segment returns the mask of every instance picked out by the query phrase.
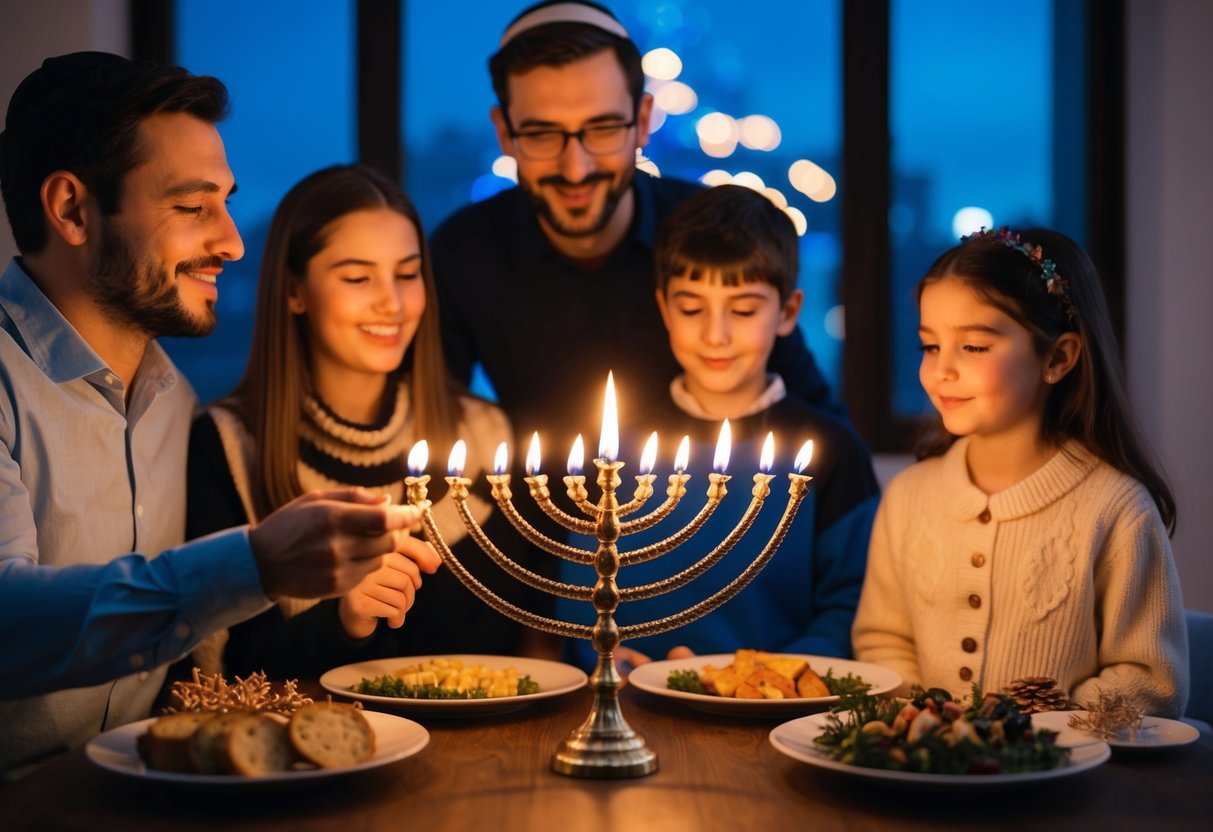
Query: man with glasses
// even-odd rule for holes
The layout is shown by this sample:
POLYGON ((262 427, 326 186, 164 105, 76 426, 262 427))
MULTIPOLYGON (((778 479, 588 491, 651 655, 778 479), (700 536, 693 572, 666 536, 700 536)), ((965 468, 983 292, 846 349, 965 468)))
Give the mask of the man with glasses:
MULTIPOLYGON (((447 354, 453 373, 466 383, 479 362, 520 436, 539 430, 557 460, 578 433, 595 432, 595 414, 608 370, 614 370, 624 423, 649 400, 667 397, 670 382, 679 372, 656 306, 651 244, 659 222, 680 202, 701 187, 694 183, 636 173, 637 152, 647 144, 652 98, 645 92, 640 53, 619 21, 602 5, 579 1, 539 3, 511 21, 488 65, 499 104, 490 113, 502 151, 517 161, 518 187, 460 210, 436 230, 431 244, 447 354)), ((799 330, 778 342, 770 364, 803 399, 837 409, 799 330)))

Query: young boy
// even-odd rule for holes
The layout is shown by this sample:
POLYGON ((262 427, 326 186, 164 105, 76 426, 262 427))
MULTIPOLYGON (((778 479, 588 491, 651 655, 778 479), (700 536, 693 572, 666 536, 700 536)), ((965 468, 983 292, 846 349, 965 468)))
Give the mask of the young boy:
MULTIPOLYGON (((725 558, 685 587, 655 598, 621 603, 614 617, 620 626, 664 617, 694 605, 738 576, 770 538, 787 502, 787 473, 795 470, 792 459, 805 440, 814 439, 814 457, 804 473, 815 478, 784 543, 758 577, 741 593, 714 612, 677 630, 621 644, 616 656, 626 664, 674 654, 730 652, 738 648, 850 657, 850 630, 863 578, 870 530, 879 495, 868 451, 845 422, 789 394, 782 379, 765 368, 777 337, 794 331, 803 296, 798 288, 798 239, 791 220, 764 196, 746 187, 727 185, 704 190, 683 202, 664 222, 656 240, 656 298, 676 358, 684 372, 671 383, 669 399, 652 403, 632 423, 659 432, 663 452, 655 473, 671 472, 674 450, 684 433, 693 440, 687 493, 672 516, 646 532, 620 538, 621 553, 665 538, 689 522, 702 506, 722 419, 729 418, 733 441, 727 472, 734 476, 725 499, 704 527, 682 546, 660 558, 622 568, 617 580, 622 588, 660 580, 701 559, 733 529, 750 502, 751 475, 759 470, 760 449, 768 431, 775 434, 776 457, 770 497, 751 529, 725 558)), ((558 615, 583 623, 594 622, 590 604, 561 600, 558 615)), ((566 563, 562 580, 592 584, 592 570, 566 563)), ((571 644, 576 663, 591 667, 596 655, 587 641, 571 644)), ((637 461, 641 436, 624 440, 623 459, 637 461)), ((575 544, 590 548, 594 541, 582 537, 575 544)), ((656 498, 635 517, 658 505, 656 498)))

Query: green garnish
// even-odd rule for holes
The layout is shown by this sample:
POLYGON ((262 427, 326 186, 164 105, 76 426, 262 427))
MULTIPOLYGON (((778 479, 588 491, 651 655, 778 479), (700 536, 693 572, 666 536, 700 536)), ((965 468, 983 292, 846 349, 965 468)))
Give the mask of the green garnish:
POLYGON ((699 694, 707 693, 700 680, 698 672, 692 669, 671 671, 667 679, 667 685, 670 689, 699 694))
MULTIPOLYGON (((398 676, 386 675, 374 678, 363 678, 352 687, 353 692, 370 695, 400 698, 432 700, 464 700, 489 698, 486 691, 479 688, 464 690, 433 685, 409 686, 398 676)), ((517 695, 538 693, 541 687, 527 674, 518 679, 517 695)))

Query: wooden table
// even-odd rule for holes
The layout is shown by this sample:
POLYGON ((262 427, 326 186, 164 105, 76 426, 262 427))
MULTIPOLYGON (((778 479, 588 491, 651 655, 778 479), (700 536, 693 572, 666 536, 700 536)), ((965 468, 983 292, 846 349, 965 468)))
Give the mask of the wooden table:
POLYGON ((775 751, 766 737, 777 722, 706 715, 632 689, 623 690, 624 715, 659 754, 660 770, 650 777, 618 781, 588 781, 559 776, 549 771, 549 757, 559 740, 586 716, 591 698, 587 689, 510 714, 466 720, 421 719, 431 733, 431 745, 414 757, 355 776, 315 782, 307 788, 237 793, 198 791, 121 776, 96 767, 78 750, 14 785, 0 788, 0 830, 176 831, 226 829, 359 832, 366 830, 475 830, 479 832, 613 830, 617 832, 696 830, 921 830, 946 828, 1095 830, 1202 830, 1213 816, 1213 736, 1205 731, 1194 745, 1152 752, 1115 753, 1109 762, 1093 770, 1027 787, 985 794, 923 793, 877 785, 799 763, 775 751))

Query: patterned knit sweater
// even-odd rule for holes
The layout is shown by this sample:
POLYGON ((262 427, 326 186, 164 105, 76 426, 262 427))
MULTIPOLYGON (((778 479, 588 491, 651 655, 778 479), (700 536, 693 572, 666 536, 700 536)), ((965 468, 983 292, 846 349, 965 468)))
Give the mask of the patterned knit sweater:
POLYGON ((988 692, 1027 676, 1050 676, 1080 705, 1097 699, 1100 690, 1131 694, 1151 714, 1176 718, 1182 713, 1188 692, 1187 643, 1180 588, 1167 534, 1150 495, 1141 484, 1104 463, 1076 443, 1070 443, 1032 475, 1004 491, 989 496, 970 483, 966 465, 967 439, 960 439, 944 456, 917 463, 892 481, 878 511, 869 552, 868 568, 853 631, 856 658, 896 669, 908 685, 938 686, 966 696, 975 682, 988 692))

